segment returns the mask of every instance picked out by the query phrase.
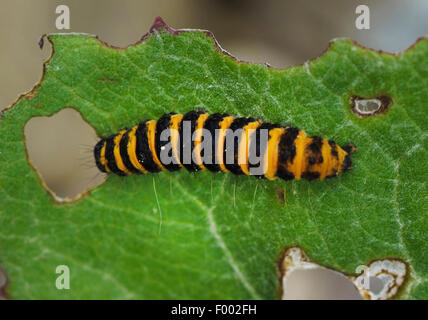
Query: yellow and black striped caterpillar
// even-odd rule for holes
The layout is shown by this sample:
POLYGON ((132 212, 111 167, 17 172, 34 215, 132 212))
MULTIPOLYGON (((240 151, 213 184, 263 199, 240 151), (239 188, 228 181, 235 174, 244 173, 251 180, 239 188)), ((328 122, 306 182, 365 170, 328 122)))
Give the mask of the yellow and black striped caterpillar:
POLYGON ((352 164, 350 156, 356 149, 352 143, 340 147, 333 141, 314 136, 310 138, 300 129, 284 125, 266 123, 259 119, 238 117, 226 114, 208 114, 200 110, 187 112, 185 115, 173 113, 165 114, 158 120, 146 120, 133 127, 101 140, 94 146, 94 154, 96 165, 102 172, 113 173, 123 176, 133 174, 142 174, 158 172, 164 170, 174 171, 184 167, 187 171, 209 170, 215 173, 219 171, 250 175, 272 180, 278 177, 287 180, 303 178, 309 180, 330 178, 351 169, 352 164))

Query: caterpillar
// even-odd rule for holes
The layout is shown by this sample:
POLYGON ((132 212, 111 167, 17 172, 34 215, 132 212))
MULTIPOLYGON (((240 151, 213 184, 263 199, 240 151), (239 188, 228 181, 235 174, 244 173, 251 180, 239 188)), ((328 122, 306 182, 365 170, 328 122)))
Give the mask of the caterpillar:
POLYGON ((143 174, 159 172, 165 170, 174 171, 184 168, 190 171, 209 170, 213 172, 230 172, 238 175, 243 174, 271 180, 278 178, 289 180, 295 179, 320 180, 334 177, 353 168, 350 156, 357 148, 351 143, 340 147, 333 141, 316 136, 308 137, 304 131, 294 127, 264 122, 260 119, 240 117, 221 113, 209 114, 200 109, 183 114, 173 113, 165 114, 157 120, 145 120, 129 129, 125 129, 97 142, 93 150, 96 165, 100 171, 125 176, 133 174, 143 174))

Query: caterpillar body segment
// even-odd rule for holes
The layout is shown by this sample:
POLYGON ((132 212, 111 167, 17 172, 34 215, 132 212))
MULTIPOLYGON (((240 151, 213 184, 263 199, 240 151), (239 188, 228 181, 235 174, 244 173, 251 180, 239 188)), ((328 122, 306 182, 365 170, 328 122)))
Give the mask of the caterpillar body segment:
POLYGON ((230 172, 237 175, 244 174, 272 180, 278 178, 289 180, 295 179, 320 180, 333 177, 351 169, 352 163, 350 156, 356 149, 352 143, 341 147, 333 141, 314 136, 309 138, 305 132, 297 128, 264 122, 260 119, 237 117, 227 114, 209 114, 199 110, 189 112, 183 115, 174 113, 165 114, 159 120, 146 120, 133 127, 100 140, 94 147, 95 162, 100 171, 124 176, 132 174, 143 174, 159 172, 165 170, 174 171, 184 168, 189 171, 209 170, 213 172, 230 172))

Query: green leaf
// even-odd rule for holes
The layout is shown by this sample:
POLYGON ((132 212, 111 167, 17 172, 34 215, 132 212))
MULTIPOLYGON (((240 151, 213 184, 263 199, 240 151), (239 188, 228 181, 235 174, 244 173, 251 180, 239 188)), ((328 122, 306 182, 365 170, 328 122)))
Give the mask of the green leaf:
POLYGON ((54 48, 53 56, 46 64, 43 79, 29 94, 21 96, 13 106, 1 114, 0 134, 0 263, 9 280, 7 291, 11 298, 132 298, 229 299, 274 298, 277 286, 276 263, 283 248, 297 244, 316 263, 350 274, 359 266, 386 257, 401 259, 409 265, 410 272, 400 298, 428 298, 428 241, 427 192, 428 40, 423 38, 403 54, 394 55, 368 50, 346 39, 335 39, 322 56, 301 66, 278 70, 263 65, 240 62, 221 51, 209 33, 198 31, 175 31, 158 22, 141 42, 123 49, 112 48, 91 35, 71 34, 53 34, 46 37, 54 48), (27 161, 23 127, 31 117, 52 115, 69 106, 78 110, 100 136, 106 136, 145 119, 156 119, 168 111, 184 112, 200 107, 210 112, 226 112, 242 116, 261 116, 267 121, 298 126, 310 135, 319 135, 342 144, 352 140, 359 150, 353 156, 354 167, 349 173, 324 181, 264 181, 245 176, 205 172, 190 174, 184 171, 126 177, 109 176, 106 182, 75 202, 63 204, 55 203, 27 161), (351 113, 350 96, 373 97, 387 94, 394 102, 384 114, 362 118, 351 113), (70 266, 71 290, 56 290, 57 265, 70 266), (278 201, 278 194, 283 194, 284 201, 278 201))

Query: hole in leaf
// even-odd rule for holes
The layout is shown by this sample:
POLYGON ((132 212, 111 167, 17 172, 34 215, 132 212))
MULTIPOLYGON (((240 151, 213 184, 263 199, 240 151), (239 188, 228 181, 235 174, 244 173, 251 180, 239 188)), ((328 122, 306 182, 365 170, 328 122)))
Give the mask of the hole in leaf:
POLYGON ((104 182, 106 176, 99 172, 95 165, 92 150, 98 138, 93 128, 84 121, 80 114, 75 110, 71 108, 67 108, 50 117, 35 117, 29 120, 26 125, 24 130, 29 161, 37 171, 43 184, 51 193, 57 201, 65 201, 74 200, 82 195, 86 191, 104 182))
POLYGON ((373 276, 372 276, 368 279, 370 280, 369 289, 371 292, 377 295, 378 294, 381 292, 385 285, 385 284, 382 280, 377 277, 373 276))
POLYGON ((350 100, 351 108, 352 112, 359 117, 367 117, 385 113, 390 106, 394 102, 390 97, 386 95, 382 95, 372 98, 366 98, 355 95, 353 95, 350 100))
POLYGON ((284 286, 282 299, 290 300, 291 299, 320 299, 325 300, 332 299, 361 300, 362 298, 360 294, 353 284, 344 276, 337 272, 323 268, 314 268, 309 270, 296 269, 289 274, 284 286))
POLYGON ((351 280, 360 292, 364 299, 379 300, 391 299, 396 295, 404 283, 408 272, 407 266, 405 262, 399 259, 388 258, 382 259, 374 260, 358 271, 364 270, 358 276, 350 277, 351 280), (369 283, 369 287, 367 290, 364 285, 366 282, 366 277, 368 277, 369 283))
POLYGON ((278 294, 281 299, 352 299, 383 300, 393 298, 405 281, 407 273, 407 265, 402 260, 389 258, 374 260, 366 265, 361 265, 357 267, 356 271, 359 275, 346 275, 337 271, 323 267, 311 261, 307 255, 298 247, 290 247, 283 250, 280 255, 277 265, 277 273, 279 277, 279 281, 278 294), (355 296, 353 292, 358 292, 358 297, 355 296), (369 282, 369 288, 364 287, 369 282))

